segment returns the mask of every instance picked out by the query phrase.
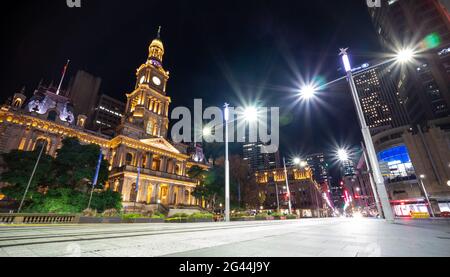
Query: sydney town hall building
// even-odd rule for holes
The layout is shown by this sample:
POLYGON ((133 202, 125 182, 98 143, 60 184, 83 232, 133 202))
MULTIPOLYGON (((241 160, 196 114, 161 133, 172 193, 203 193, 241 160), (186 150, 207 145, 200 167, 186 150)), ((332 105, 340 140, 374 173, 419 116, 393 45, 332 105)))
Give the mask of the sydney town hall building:
POLYGON ((69 98, 62 96, 60 89, 46 88, 40 85, 31 99, 27 99, 23 92, 15 94, 9 103, 2 106, 0 112, 0 153, 6 153, 15 149, 31 151, 45 144, 47 154, 54 156, 63 139, 67 137, 77 138, 81 143, 99 145, 110 166, 109 180, 105 187, 122 193, 124 207, 130 207, 137 204, 140 209, 154 209, 160 204, 167 206, 190 206, 202 204, 190 194, 198 183, 187 176, 188 169, 194 165, 206 167, 193 161, 190 156, 182 152, 167 140, 169 121, 169 106, 172 99, 166 95, 166 88, 170 73, 164 69, 162 64, 165 47, 159 37, 150 43, 148 60, 138 68, 136 74, 137 80, 134 90, 127 95, 126 111, 114 137, 109 137, 86 129, 87 115, 76 114, 69 98), (136 192, 138 169, 140 169, 138 191, 136 192))

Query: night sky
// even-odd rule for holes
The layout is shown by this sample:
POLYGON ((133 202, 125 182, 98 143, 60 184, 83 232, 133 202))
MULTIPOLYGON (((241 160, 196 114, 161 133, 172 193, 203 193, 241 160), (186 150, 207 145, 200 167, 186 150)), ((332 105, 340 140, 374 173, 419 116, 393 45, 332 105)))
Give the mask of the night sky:
POLYGON ((310 80, 318 74, 328 81, 343 75, 337 54, 340 47, 350 47, 354 64, 365 62, 381 52, 364 0, 265 1, 257 0, 224 1, 168 0, 161 1, 143 0, 82 0, 82 9, 67 8, 65 0, 18 0, 11 2, 10 7, 2 11, 2 46, 1 103, 25 85, 29 97, 41 79, 58 82, 62 69, 67 59, 71 60, 69 76, 81 69, 103 78, 101 92, 125 101, 125 94, 134 88, 136 69, 147 59, 149 42, 156 36, 158 26, 162 25, 162 37, 166 50, 163 67, 171 73, 167 92, 173 101, 172 106, 193 106, 193 98, 203 98, 205 105, 222 106, 225 101, 237 106, 243 103, 258 103, 264 106, 279 106, 283 113, 281 134, 282 154, 289 156, 318 152, 330 152, 336 144, 345 145, 359 145, 360 133, 350 94, 345 81, 320 93, 320 101, 307 104, 298 102, 296 95, 301 79, 310 80))

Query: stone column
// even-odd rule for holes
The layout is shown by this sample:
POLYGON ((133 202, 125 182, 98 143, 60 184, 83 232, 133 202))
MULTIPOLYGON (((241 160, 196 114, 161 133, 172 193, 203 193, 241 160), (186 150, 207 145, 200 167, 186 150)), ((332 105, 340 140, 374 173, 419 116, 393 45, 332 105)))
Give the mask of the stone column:
POLYGON ((161 161, 160 170, 162 172, 167 172, 167 157, 161 157, 161 161))
POLYGON ((179 202, 184 205, 186 205, 185 192, 185 188, 184 186, 180 186, 179 188, 180 196, 180 200, 179 202))
POLYGON ((168 194, 169 192, 168 199, 169 205, 173 205, 174 203, 173 204, 174 198, 174 187, 171 183, 169 186, 169 189, 168 194))
POLYGON ((157 203, 158 200, 160 200, 159 197, 159 184, 155 184, 154 186, 153 184, 153 188, 154 192, 153 190, 152 202, 157 203))
POLYGON ((185 161, 184 160, 181 166, 182 167, 181 172, 182 170, 181 174, 182 176, 186 176, 187 172, 186 171, 187 162, 185 161))

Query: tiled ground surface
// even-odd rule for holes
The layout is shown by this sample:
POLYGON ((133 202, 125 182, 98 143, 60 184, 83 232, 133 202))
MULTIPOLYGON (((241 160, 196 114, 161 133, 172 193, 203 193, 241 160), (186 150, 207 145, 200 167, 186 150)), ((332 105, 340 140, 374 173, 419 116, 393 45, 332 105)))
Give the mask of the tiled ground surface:
POLYGON ((164 256, 198 257, 270 257, 301 256, 326 257, 363 257, 396 256, 409 257, 450 256, 450 221, 398 221, 394 224, 387 223, 382 220, 366 219, 313 219, 309 220, 264 222, 213 223, 195 224, 141 224, 119 225, 79 225, 57 226, 0 226, 0 256, 29 257, 84 256, 88 257, 115 256, 145 257, 164 256))

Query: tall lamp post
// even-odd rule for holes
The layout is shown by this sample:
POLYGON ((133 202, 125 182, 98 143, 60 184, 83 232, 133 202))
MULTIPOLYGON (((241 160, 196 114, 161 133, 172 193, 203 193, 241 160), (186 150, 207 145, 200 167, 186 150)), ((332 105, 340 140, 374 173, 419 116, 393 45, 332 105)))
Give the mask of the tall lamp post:
POLYGON ((363 143, 361 143, 363 150, 364 159, 369 173, 369 178, 375 201, 375 203, 377 210, 378 214, 380 214, 381 216, 382 211, 379 198, 378 193, 375 182, 374 183, 373 173, 372 169, 367 157, 367 153, 366 148, 365 148, 363 143))
POLYGON ((292 208, 291 197, 289 185, 288 178, 288 174, 285 159, 284 157, 283 160, 284 167, 285 179, 286 185, 288 197, 288 204, 289 214, 292 214, 292 208))
POLYGON ((425 196, 426 201, 427 201, 430 212, 432 217, 436 217, 435 216, 431 203, 431 202, 428 195, 426 188, 425 188, 423 180, 427 177, 423 174, 419 176, 419 181, 422 188, 423 192, 425 196))
POLYGON ((361 105, 353 75, 351 66, 349 58, 347 52, 348 49, 341 49, 340 55, 341 55, 345 70, 347 74, 347 78, 349 83, 353 98, 359 121, 360 122, 361 130, 366 147, 368 156, 372 169, 375 182, 379 195, 382 206, 384 217, 387 221, 393 221, 394 218, 384 181, 379 165, 375 149, 370 132, 370 130, 367 125, 361 105))
POLYGON ((403 64, 412 61, 415 55, 414 51, 410 49, 403 49, 397 53, 395 58, 388 59, 382 62, 372 66, 368 66, 362 69, 352 69, 347 52, 348 49, 340 49, 340 55, 342 59, 346 73, 347 75, 317 87, 311 84, 304 85, 300 91, 300 96, 302 100, 308 100, 314 97, 317 91, 337 82, 343 80, 347 79, 349 83, 361 128, 364 140, 367 150, 367 154, 372 170, 374 180, 377 188, 385 219, 389 222, 393 222, 394 218, 385 186, 384 181, 378 162, 374 145, 370 134, 370 130, 366 123, 361 105, 354 80, 354 76, 360 75, 367 71, 378 67, 387 64, 398 62, 403 64), (355 73, 352 71, 358 71, 355 73))
POLYGON ((229 129, 228 131, 229 125, 228 127, 229 119, 229 104, 225 103, 224 108, 225 130, 225 222, 230 222, 230 186, 229 165, 229 154, 228 137, 229 129))

